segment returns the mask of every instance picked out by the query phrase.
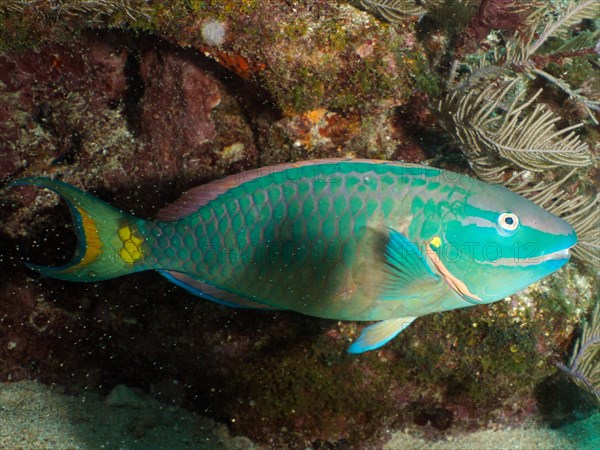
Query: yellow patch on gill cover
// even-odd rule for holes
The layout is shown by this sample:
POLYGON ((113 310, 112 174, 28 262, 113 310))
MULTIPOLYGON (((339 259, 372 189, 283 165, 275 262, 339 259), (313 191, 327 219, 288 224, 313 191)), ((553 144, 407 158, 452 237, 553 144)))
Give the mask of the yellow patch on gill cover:
POLYGON ((83 209, 76 207, 81 217, 85 238, 86 247, 85 248, 85 253, 83 257, 79 262, 79 263, 69 268, 68 271, 74 271, 92 262, 101 254, 102 250, 101 251, 102 244, 94 221, 83 209))
POLYGON ((439 236, 434 236, 436 237, 432 238, 430 242, 433 247, 438 248, 439 248, 441 244, 441 240, 439 236))
POLYGON ((142 245, 143 239, 138 236, 134 230, 132 231, 129 225, 125 225, 118 230, 118 235, 122 243, 122 247, 119 252, 121 259, 128 264, 132 264, 143 257, 142 245))

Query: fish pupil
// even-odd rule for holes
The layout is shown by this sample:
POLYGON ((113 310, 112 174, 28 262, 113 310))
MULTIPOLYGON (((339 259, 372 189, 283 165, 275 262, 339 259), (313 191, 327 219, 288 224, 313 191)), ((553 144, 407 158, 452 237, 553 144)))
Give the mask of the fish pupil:
POLYGON ((514 219, 512 217, 509 217, 505 218, 505 223, 509 225, 512 225, 514 223, 514 219))

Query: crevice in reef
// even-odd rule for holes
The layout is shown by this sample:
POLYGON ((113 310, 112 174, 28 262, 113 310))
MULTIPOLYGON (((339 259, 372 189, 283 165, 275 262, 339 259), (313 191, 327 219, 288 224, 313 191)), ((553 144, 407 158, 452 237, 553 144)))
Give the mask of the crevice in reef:
POLYGON ((68 144, 65 145, 66 148, 62 151, 58 155, 51 163, 52 166, 59 165, 70 165, 74 163, 77 155, 82 149, 82 135, 78 132, 73 132, 70 137, 68 144))
POLYGON ((147 93, 147 88, 143 73, 144 56, 146 52, 153 51, 160 55, 176 55, 192 65, 197 67, 220 83, 222 88, 229 98, 235 99, 240 115, 248 126, 253 135, 253 143, 256 148, 260 148, 261 143, 260 134, 274 123, 283 118, 283 113, 277 106, 271 94, 262 86, 258 82, 244 79, 221 65, 213 59, 201 53, 199 49, 180 47, 162 39, 147 35, 143 35, 138 37, 126 36, 128 54, 124 69, 127 82, 127 88, 122 101, 124 105, 124 114, 127 126, 134 136, 140 136, 142 132, 141 126, 143 119, 144 97, 147 93))
POLYGON ((563 374, 559 372, 544 379, 537 385, 534 394, 536 399, 539 412, 544 422, 551 428, 556 428, 589 417, 595 410, 590 398, 569 379, 563 374))
POLYGON ((253 132, 255 147, 260 148, 259 134, 263 128, 283 118, 283 113, 276 105, 275 101, 270 93, 256 81, 244 79, 221 65, 213 59, 202 54, 198 49, 178 47, 166 41, 155 38, 146 38, 141 45, 145 48, 152 48, 167 53, 174 53, 182 57, 192 64, 200 68, 221 83, 227 94, 236 100, 243 118, 253 132))
POLYGON ((124 109, 124 114, 127 126, 134 136, 138 136, 140 132, 141 106, 141 100, 144 93, 145 85, 141 75, 140 68, 141 54, 134 44, 130 46, 124 70, 127 83, 127 88, 123 99, 124 109))

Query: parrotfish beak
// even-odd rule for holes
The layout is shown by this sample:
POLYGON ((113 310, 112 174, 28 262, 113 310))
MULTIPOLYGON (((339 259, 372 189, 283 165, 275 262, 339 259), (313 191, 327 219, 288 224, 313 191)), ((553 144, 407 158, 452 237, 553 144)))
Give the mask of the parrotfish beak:
POLYGON ((548 252, 537 257, 531 258, 527 258, 521 261, 522 266, 533 265, 544 265, 548 270, 553 271, 557 270, 569 261, 571 255, 569 250, 574 246, 575 246, 578 240, 575 230, 571 226, 567 224, 568 228, 570 232, 563 237, 565 238, 556 240, 555 248, 548 252))
POLYGON ((557 241, 557 246, 558 248, 554 251, 546 255, 544 255, 550 259, 570 259, 570 254, 569 250, 577 244, 578 238, 576 232, 571 225, 565 222, 568 227, 568 231, 565 235, 564 238, 557 241))

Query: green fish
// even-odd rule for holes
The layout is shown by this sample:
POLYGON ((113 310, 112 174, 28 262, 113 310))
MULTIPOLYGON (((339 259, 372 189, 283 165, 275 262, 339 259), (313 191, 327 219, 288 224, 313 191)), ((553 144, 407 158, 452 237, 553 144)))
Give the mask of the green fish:
POLYGON ((435 168, 384 161, 341 159, 327 159, 285 164, 248 171, 192 189, 158 214, 157 220, 143 220, 131 216, 66 183, 46 178, 26 178, 12 182, 12 186, 33 185, 53 190, 68 202, 79 241, 73 260, 61 267, 28 266, 44 275, 70 281, 98 281, 145 270, 157 270, 169 280, 196 295, 227 306, 268 310, 290 310, 312 316, 339 320, 374 321, 349 348, 351 354, 379 348, 407 327, 415 318, 435 312, 494 302, 514 293, 559 269, 570 259, 569 250, 577 241, 576 233, 568 223, 508 189, 435 168))

